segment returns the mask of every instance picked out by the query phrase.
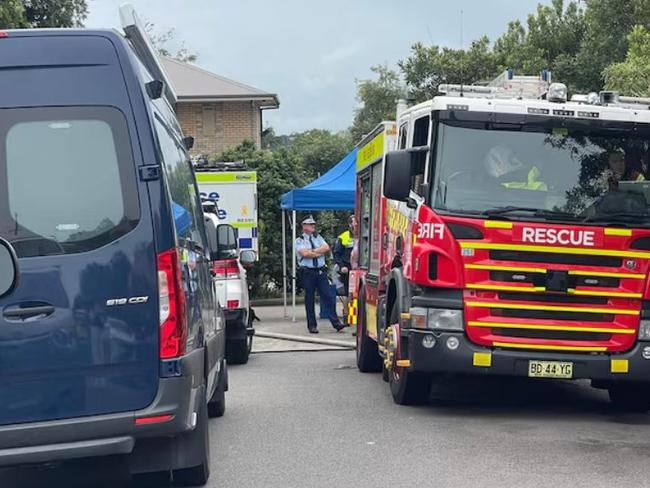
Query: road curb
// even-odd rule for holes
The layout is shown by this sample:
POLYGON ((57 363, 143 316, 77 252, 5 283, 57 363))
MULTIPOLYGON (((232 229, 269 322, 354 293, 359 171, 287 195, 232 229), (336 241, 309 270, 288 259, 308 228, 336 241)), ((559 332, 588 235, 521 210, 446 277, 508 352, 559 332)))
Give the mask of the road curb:
POLYGON ((289 341, 309 343, 325 345, 338 347, 348 349, 355 349, 356 345, 354 342, 343 341, 341 340, 325 339, 306 337, 301 335, 297 335, 257 331, 256 332, 255 336, 289 341))

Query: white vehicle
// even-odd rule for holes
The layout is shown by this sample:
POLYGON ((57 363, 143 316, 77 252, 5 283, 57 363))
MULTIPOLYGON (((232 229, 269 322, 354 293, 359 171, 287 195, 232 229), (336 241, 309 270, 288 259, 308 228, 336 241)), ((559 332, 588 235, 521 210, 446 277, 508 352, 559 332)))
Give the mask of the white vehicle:
POLYGON ((257 174, 253 171, 246 171, 242 163, 218 163, 209 167, 195 166, 196 177, 200 193, 201 199, 214 201, 218 206, 218 218, 220 224, 229 224, 235 229, 239 250, 250 250, 258 252, 257 174))
POLYGON ((219 223, 218 214, 219 208, 213 201, 203 201, 204 218, 216 227, 216 234, 208 237, 215 239, 218 252, 216 256, 212 256, 212 275, 217 297, 225 316, 226 322, 226 360, 231 364, 246 364, 251 351, 254 332, 249 302, 248 286, 245 265, 252 265, 256 260, 256 253, 251 250, 239 250, 234 228, 229 224, 219 223))

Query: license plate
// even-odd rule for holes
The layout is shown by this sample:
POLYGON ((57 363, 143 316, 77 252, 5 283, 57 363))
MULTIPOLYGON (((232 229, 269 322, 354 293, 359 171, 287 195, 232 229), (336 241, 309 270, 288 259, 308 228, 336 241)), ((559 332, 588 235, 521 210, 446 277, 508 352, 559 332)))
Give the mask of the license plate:
POLYGON ((529 363, 528 377, 547 378, 572 378, 573 372, 573 363, 569 362, 541 361, 531 360, 529 363))

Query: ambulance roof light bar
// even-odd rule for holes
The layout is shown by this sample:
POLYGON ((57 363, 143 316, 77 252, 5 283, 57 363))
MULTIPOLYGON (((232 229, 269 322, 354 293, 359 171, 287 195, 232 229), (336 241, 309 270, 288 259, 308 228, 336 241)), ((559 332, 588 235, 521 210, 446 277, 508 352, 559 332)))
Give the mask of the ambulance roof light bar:
POLYGON ((542 71, 539 76, 515 75, 512 69, 506 70, 485 86, 477 85, 445 84, 441 84, 438 89, 440 93, 458 96, 466 96, 474 98, 499 98, 542 99, 546 94, 551 84, 551 72, 547 70, 542 71))
POLYGON ((162 81, 164 85, 164 93, 166 98, 173 107, 177 102, 177 96, 153 46, 150 41, 145 28, 132 5, 127 3, 120 7, 120 16, 122 27, 126 37, 130 42, 139 59, 150 73, 154 79, 162 81))

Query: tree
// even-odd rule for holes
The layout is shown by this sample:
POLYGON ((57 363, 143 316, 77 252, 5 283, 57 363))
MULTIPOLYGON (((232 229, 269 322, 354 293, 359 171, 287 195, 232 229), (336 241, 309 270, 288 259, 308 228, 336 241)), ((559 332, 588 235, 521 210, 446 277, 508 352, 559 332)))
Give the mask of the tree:
POLYGON ((332 133, 326 130, 318 129, 314 129, 308 131, 290 136, 288 144, 288 147, 298 159, 303 169, 304 176, 308 179, 313 179, 326 172, 337 163, 353 148, 354 144, 350 135, 348 132, 332 133))
POLYGON ((48 28, 71 27, 82 27, 88 12, 86 0, 2 0, 0 7, 0 28, 4 29, 15 28, 48 28))
POLYGON ((496 40, 493 51, 497 58, 497 63, 500 69, 511 68, 522 74, 536 74, 547 68, 552 71, 555 79, 560 80, 572 88, 580 83, 581 73, 575 69, 576 57, 584 37, 585 25, 584 11, 575 2, 571 2, 565 7, 563 0, 553 0, 551 5, 538 5, 536 13, 528 16, 526 28, 518 21, 511 22, 506 33, 496 40))
POLYGON ((20 0, 4 0, 0 5, 0 29, 6 29, 26 27, 26 23, 24 7, 20 0))
POLYGON ((25 11, 25 16, 29 25, 33 27, 46 28, 71 27, 83 27, 83 21, 87 18, 88 10, 86 0, 23 0, 25 11))
POLYGON ((409 57, 398 63, 411 94, 419 102, 437 95, 438 86, 443 83, 464 83, 468 84, 486 82, 492 79, 508 67, 521 74, 535 74, 546 68, 553 71, 556 79, 561 79, 572 87, 579 84, 581 73, 576 67, 576 57, 581 48, 585 29, 585 14, 576 2, 570 2, 565 6, 564 0, 553 0, 552 5, 539 5, 535 13, 529 15, 525 26, 519 21, 510 22, 505 33, 492 45, 486 35, 472 42, 468 49, 458 49, 433 45, 428 47, 419 42, 413 46, 409 57))
POLYGON ((189 50, 186 46, 184 42, 181 42, 179 48, 174 51, 169 47, 170 43, 175 43, 176 35, 175 29, 169 29, 166 31, 160 33, 156 32, 155 25, 150 22, 145 22, 145 28, 151 42, 161 56, 172 58, 185 63, 195 63, 198 57, 197 53, 189 50))
POLYGON ((428 47, 418 42, 412 47, 410 56, 406 59, 399 62, 399 66, 403 74, 409 89, 410 96, 419 102, 431 98, 437 94, 439 85, 443 83, 463 83, 470 84, 483 81, 487 81, 495 76, 499 70, 494 53, 492 52, 489 39, 485 36, 471 43, 469 49, 456 49, 434 45, 428 47))
POLYGON ((629 46, 625 61, 613 64, 604 69, 603 74, 605 81, 605 85, 608 90, 616 90, 625 95, 632 96, 650 96, 650 32, 644 27, 639 25, 634 27, 632 31, 627 37, 629 46))
POLYGON ((377 79, 369 80, 357 80, 357 99, 360 105, 355 111, 353 123, 350 130, 352 140, 355 144, 366 134, 370 132, 377 124, 384 120, 394 120, 397 100, 405 97, 405 91, 400 80, 398 73, 385 66, 379 65, 371 68, 372 72, 377 75, 377 79))

